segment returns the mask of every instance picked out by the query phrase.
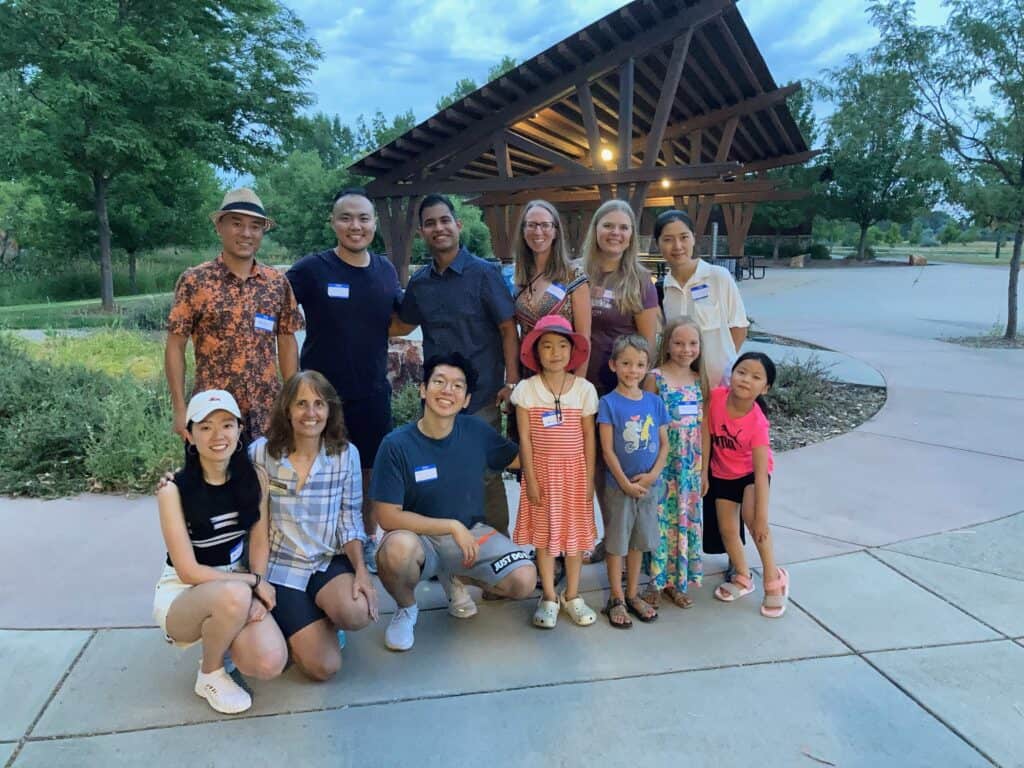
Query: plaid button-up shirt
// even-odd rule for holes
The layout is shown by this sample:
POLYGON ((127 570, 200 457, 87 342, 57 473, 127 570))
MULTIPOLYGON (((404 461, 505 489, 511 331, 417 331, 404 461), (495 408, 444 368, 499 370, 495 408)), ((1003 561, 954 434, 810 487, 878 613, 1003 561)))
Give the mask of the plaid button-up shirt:
POLYGON ((362 500, 361 471, 358 450, 351 442, 339 455, 329 455, 323 447, 314 462, 303 487, 297 493, 298 476, 285 453, 279 460, 268 455, 266 438, 260 438, 250 446, 249 451, 253 463, 267 471, 270 521, 270 553, 267 578, 271 583, 304 591, 313 573, 325 571, 332 558, 343 551, 342 547, 349 541, 366 539, 361 511, 362 500))

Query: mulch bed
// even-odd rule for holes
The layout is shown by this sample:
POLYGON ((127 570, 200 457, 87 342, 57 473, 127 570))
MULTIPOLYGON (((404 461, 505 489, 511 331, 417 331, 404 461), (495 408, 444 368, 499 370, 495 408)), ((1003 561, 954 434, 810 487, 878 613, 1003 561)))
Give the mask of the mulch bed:
POLYGON ((1024 349, 1024 336, 1019 335, 1013 339, 1008 339, 1003 336, 985 335, 986 336, 943 338, 939 340, 973 348, 1010 349, 1024 349))
POLYGON ((874 416, 885 403, 887 394, 884 388, 834 382, 829 382, 829 407, 827 411, 797 416, 791 416, 773 412, 770 417, 773 449, 778 452, 795 449, 823 441, 850 431, 874 416))

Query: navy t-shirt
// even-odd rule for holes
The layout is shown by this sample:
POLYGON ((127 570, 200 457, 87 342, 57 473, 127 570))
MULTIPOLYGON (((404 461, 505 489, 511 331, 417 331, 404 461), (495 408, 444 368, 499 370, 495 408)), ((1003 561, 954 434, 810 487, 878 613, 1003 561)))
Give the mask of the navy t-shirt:
MULTIPOLYGON (((660 427, 668 424, 670 420, 664 403, 659 396, 643 390, 640 400, 633 400, 614 390, 600 399, 597 423, 612 425, 613 449, 624 475, 628 478, 650 471, 657 459, 660 448, 660 427)), ((605 469, 610 483, 616 483, 610 469, 605 469)))
POLYGON ((430 439, 418 429, 416 421, 392 431, 382 442, 374 463, 370 494, 374 501, 401 505, 404 510, 437 519, 457 519, 468 528, 483 520, 484 476, 487 469, 499 471, 511 463, 518 453, 518 445, 506 439, 481 420, 467 415, 458 415, 451 433, 441 440, 430 439))
POLYGON ((437 272, 433 262, 421 268, 409 279, 399 315, 404 322, 422 326, 425 360, 436 354, 459 352, 472 362, 478 373, 478 383, 467 411, 472 413, 493 402, 505 379, 505 363, 499 324, 514 317, 513 301, 498 267, 472 254, 463 247, 453 262, 441 273, 437 272))
POLYGON ((388 330, 392 314, 399 309, 402 294, 394 267, 386 257, 371 253, 368 267, 355 267, 342 261, 332 249, 302 257, 286 273, 298 302, 304 310, 307 330, 300 357, 301 368, 319 371, 328 379, 343 399, 357 400, 374 394, 388 387, 387 372, 388 330))

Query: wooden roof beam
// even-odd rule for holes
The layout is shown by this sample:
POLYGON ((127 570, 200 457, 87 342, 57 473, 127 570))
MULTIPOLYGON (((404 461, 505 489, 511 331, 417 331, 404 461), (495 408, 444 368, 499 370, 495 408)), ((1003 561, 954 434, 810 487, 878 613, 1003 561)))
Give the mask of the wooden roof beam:
MULTIPOLYGON (((466 128, 458 137, 459 145, 475 144, 492 135, 497 129, 505 127, 563 97, 582 79, 588 80, 617 66, 627 60, 672 40, 687 28, 705 23, 719 16, 724 10, 734 7, 736 0, 700 0, 695 4, 681 9, 674 15, 652 29, 636 36, 618 46, 600 53, 583 67, 564 74, 538 86, 531 95, 532 103, 522 100, 506 105, 466 128)), ((426 150, 415 157, 399 163, 387 174, 370 183, 367 188, 370 194, 378 195, 377 188, 389 187, 399 180, 409 177, 419 168, 435 163, 453 152, 450 140, 426 150)))
POLYGON ((810 150, 803 152, 789 155, 785 155, 765 160, 742 164, 742 173, 748 173, 757 172, 785 166, 798 165, 807 162, 822 153, 822 150, 810 150))
POLYGON ((421 195, 436 192, 451 194, 465 194, 530 190, 611 184, 621 185, 663 179, 712 179, 740 171, 739 163, 711 163, 704 164, 658 168, 634 168, 605 171, 568 172, 541 176, 521 176, 511 179, 494 178, 477 182, 472 181, 427 179, 403 183, 377 183, 372 195, 377 196, 421 195))

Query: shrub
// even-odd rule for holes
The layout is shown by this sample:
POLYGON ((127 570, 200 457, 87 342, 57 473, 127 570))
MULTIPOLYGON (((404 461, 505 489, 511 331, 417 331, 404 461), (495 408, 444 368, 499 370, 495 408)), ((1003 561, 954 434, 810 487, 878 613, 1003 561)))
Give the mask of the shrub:
POLYGON ((392 395, 392 413, 395 428, 416 420, 422 415, 422 408, 418 384, 408 383, 392 395))
POLYGON ((146 298, 133 302, 127 306, 121 324, 125 328, 146 331, 160 331, 166 328, 167 320, 173 301, 173 295, 166 295, 146 298))
POLYGON ((790 259, 798 255, 804 251, 797 243, 784 243, 780 245, 779 254, 780 259, 790 259))
POLYGON ((777 375, 775 384, 766 397, 771 411, 790 416, 803 416, 828 410, 830 386, 834 379, 826 365, 814 354, 803 361, 782 362, 777 365, 777 375))
POLYGON ((49 497, 95 490, 151 490, 158 475, 180 459, 181 444, 170 432, 170 405, 158 378, 140 381, 128 376, 115 377, 75 364, 62 364, 30 356, 27 344, 7 334, 0 336, 0 351, 6 364, 0 372, 0 493, 49 497))
POLYGON ((813 260, 831 260, 831 253, 829 248, 823 243, 814 243, 808 250, 809 257, 813 260))

